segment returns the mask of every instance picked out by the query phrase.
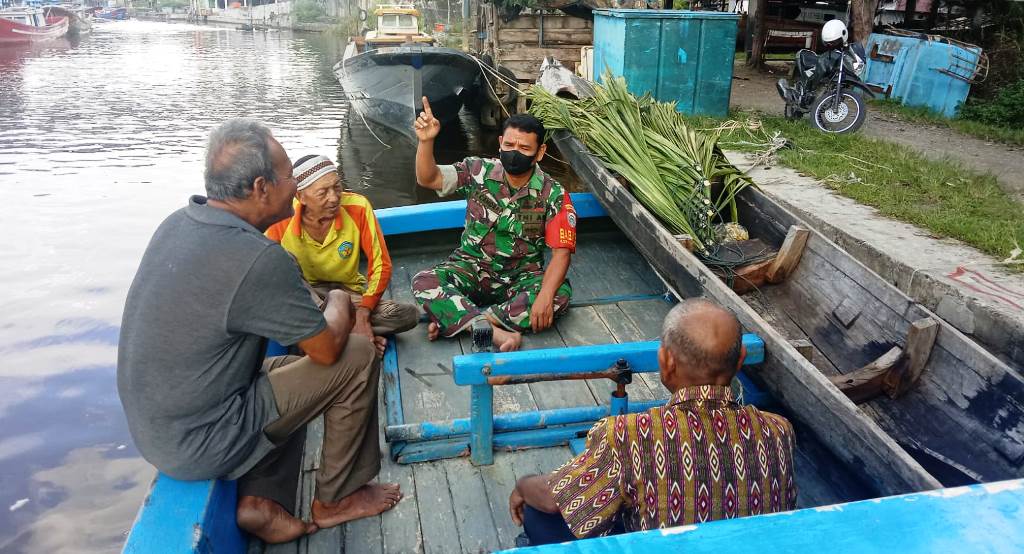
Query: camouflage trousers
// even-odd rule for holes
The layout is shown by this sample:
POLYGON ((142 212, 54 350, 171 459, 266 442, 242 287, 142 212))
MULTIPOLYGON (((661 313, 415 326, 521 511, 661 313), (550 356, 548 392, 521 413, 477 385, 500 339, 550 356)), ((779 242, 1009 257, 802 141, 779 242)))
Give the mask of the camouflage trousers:
MULTIPOLYGON (((431 319, 439 325, 441 336, 451 337, 468 328, 474 320, 489 313, 506 329, 525 333, 531 331, 530 312, 542 285, 543 272, 521 272, 507 276, 501 276, 480 267, 472 261, 450 259, 429 270, 419 272, 412 280, 413 294, 431 319)), ((571 296, 571 287, 567 279, 556 291, 553 309, 556 317, 566 312, 571 296)))

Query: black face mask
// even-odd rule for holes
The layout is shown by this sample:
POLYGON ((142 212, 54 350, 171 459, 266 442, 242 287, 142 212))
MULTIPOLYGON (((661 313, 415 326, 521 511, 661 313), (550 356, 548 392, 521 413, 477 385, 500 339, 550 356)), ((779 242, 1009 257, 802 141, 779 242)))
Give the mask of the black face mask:
POLYGON ((532 171, 535 163, 533 158, 522 153, 517 150, 499 150, 499 158, 503 167, 508 174, 516 176, 528 173, 532 171))

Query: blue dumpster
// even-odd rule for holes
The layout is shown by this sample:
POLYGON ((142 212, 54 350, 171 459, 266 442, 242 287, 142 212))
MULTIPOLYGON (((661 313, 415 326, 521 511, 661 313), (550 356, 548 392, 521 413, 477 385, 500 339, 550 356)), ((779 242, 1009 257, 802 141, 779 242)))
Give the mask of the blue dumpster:
POLYGON ((648 93, 660 101, 676 101, 678 110, 685 113, 718 116, 726 116, 729 106, 738 20, 738 14, 719 12, 664 10, 611 9, 594 11, 594 72, 599 81, 606 68, 616 77, 621 76, 626 79, 630 92, 637 95, 648 93))
POLYGON ((876 87, 888 97, 899 100, 905 105, 925 107, 947 117, 954 117, 958 108, 967 99, 971 83, 987 68, 981 48, 941 37, 925 35, 913 36, 900 36, 884 34, 870 34, 866 48, 868 52, 865 82, 876 87))

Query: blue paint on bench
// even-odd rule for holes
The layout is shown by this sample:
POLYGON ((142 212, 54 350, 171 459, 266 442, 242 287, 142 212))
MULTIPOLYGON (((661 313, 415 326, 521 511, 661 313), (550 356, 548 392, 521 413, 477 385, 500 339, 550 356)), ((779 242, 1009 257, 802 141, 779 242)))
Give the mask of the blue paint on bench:
MULTIPOLYGON (((375 210, 375 214, 385 236, 449 229, 463 229, 465 222, 466 200, 450 201, 389 208, 375 210)), ((579 218, 604 217, 608 215, 592 193, 571 193, 570 197, 579 218)))
POLYGON ((664 552, 757 554, 791 552, 855 552, 859 554, 928 554, 954 552, 961 553, 1017 554, 1024 551, 1024 480, 1013 480, 869 500, 782 513, 727 520, 550 545, 504 551, 519 554, 588 554, 634 552, 664 552))
MULTIPOLYGON (((606 371, 620 359, 626 360, 633 371, 641 373, 658 371, 657 352, 659 341, 638 342, 529 350, 505 353, 478 353, 453 357, 454 378, 457 385, 485 385, 489 377, 531 375, 535 374, 558 375, 606 371)), ((764 341, 753 334, 743 334, 743 343, 748 352, 743 365, 760 364, 764 359, 764 341)))
MULTIPOLYGON (((660 341, 641 342, 595 345, 532 350, 503 353, 480 353, 453 357, 453 374, 456 385, 471 385, 470 414, 470 460, 477 465, 490 465, 493 461, 493 447, 498 445, 494 436, 493 385, 489 379, 517 376, 528 382, 545 378, 606 372, 620 360, 626 361, 633 372, 642 373, 658 371, 657 353, 660 341)), ((764 342, 754 334, 744 334, 742 340, 747 352, 744 365, 758 364, 764 361, 764 342)), ((618 407, 626 401, 612 397, 609 402, 618 407)), ((521 447, 534 445, 509 443, 509 447, 521 447)))
POLYGON ((246 551, 247 541, 235 522, 236 486, 234 481, 211 480, 205 481, 180 481, 158 472, 125 544, 123 552, 130 554, 166 553, 171 554, 200 553, 242 553, 246 551))

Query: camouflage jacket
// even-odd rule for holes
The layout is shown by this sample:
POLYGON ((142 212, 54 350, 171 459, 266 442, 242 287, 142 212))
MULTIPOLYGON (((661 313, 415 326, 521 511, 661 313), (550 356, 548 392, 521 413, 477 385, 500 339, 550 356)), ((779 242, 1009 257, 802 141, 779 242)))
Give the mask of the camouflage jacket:
POLYGON ((442 197, 456 192, 467 199, 466 221, 459 248, 453 253, 453 257, 472 260, 487 269, 505 276, 511 276, 525 271, 532 272, 542 271, 544 246, 575 250, 577 217, 569 196, 560 184, 537 167, 527 185, 517 190, 507 184, 503 167, 498 160, 472 157, 448 166, 440 166, 443 178, 442 197))

